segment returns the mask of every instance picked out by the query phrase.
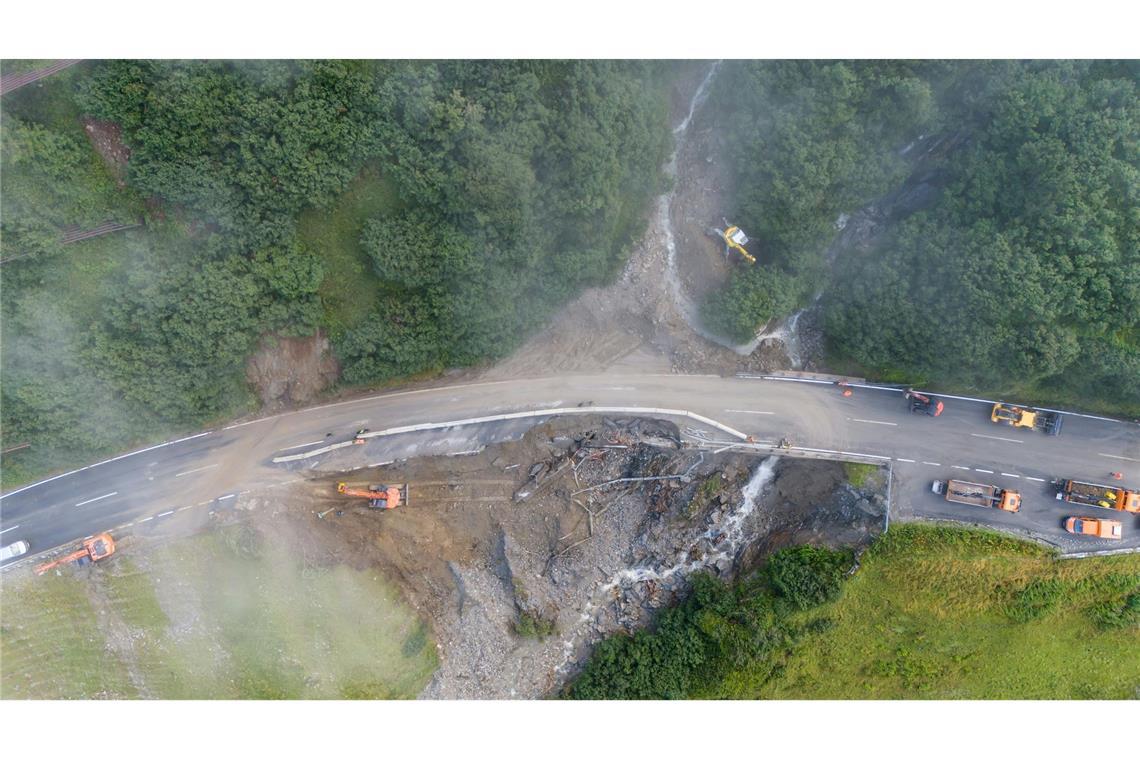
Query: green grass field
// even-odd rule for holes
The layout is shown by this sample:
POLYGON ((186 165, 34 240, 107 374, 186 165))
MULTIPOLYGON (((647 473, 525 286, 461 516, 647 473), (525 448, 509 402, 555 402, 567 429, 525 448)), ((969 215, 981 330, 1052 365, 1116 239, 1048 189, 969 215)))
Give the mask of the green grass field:
POLYGON ((1061 561, 1039 546, 984 531, 900 524, 865 553, 860 571, 846 583, 842 599, 809 615, 831 619, 831 628, 810 636, 790 655, 780 675, 767 681, 743 672, 726 685, 726 697, 854 699, 931 698, 1119 699, 1140 697, 1140 617, 1115 617, 1115 628, 1105 621, 1121 610, 1130 594, 1140 600, 1140 555, 1061 561))
POLYGON ((308 209, 299 217, 298 230, 304 244, 319 255, 326 269, 320 292, 325 311, 324 327, 334 336, 360 322, 375 305, 382 290, 382 282, 373 274, 371 261, 359 243, 364 223, 369 219, 389 214, 400 205, 394 186, 382 176, 377 165, 368 165, 353 181, 330 209, 308 209))
POLYGON ((167 699, 412 698, 420 691, 439 663, 430 633, 387 582, 374 573, 338 566, 326 568, 307 567, 275 546, 264 544, 253 532, 238 525, 118 556, 106 564, 77 573, 5 580, 2 591, 3 613, 0 635, 0 693, 5 698, 163 698, 167 699))

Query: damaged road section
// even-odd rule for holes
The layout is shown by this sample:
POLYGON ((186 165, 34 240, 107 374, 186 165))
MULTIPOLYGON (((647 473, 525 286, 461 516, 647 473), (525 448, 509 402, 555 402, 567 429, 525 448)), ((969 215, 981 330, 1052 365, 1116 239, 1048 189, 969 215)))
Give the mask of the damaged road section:
POLYGON ((693 572, 707 570, 729 579, 756 566, 768 552, 792 543, 859 545, 883 527, 883 478, 870 478, 858 491, 846 483, 842 464, 766 457, 738 451, 715 453, 683 447, 677 424, 656 419, 597 416, 555 417, 535 425, 518 439, 493 444, 467 456, 416 457, 390 465, 322 478, 250 499, 250 516, 262 530, 294 540, 308 564, 343 563, 380 570, 397 584, 409 602, 430 621, 440 648, 441 666, 421 696, 433 698, 533 698, 554 694, 571 678, 602 635, 651 625, 655 610, 683 596, 693 572), (408 503, 394 510, 375 510, 335 493, 338 479, 353 485, 408 484, 408 503))

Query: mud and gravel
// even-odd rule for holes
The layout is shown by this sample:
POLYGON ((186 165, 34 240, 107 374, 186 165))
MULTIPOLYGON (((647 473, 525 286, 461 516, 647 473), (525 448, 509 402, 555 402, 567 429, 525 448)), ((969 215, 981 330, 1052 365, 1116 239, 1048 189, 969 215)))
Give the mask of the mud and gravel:
POLYGON ((125 187, 125 174, 130 155, 130 149, 122 140, 122 131, 120 126, 116 123, 85 117, 82 121, 85 132, 93 147, 111 171, 120 187, 125 187))
POLYGON ((339 365, 330 350, 327 338, 320 331, 309 337, 282 337, 268 336, 263 338, 257 350, 247 361, 246 378, 257 391, 265 409, 270 410, 310 401, 335 381, 339 374, 339 365))
POLYGON ((354 486, 408 483, 410 502, 394 510, 376 510, 337 494, 335 476, 249 494, 227 519, 248 519, 272 540, 286 542, 310 565, 346 564, 379 570, 396 583, 409 603, 428 620, 440 648, 441 666, 422 696, 429 698, 533 698, 554 695, 577 670, 601 636, 650 624, 655 610, 684 594, 691 573, 705 569, 728 579, 757 565, 769 551, 790 543, 858 545, 882 529, 882 478, 860 491, 848 486, 841 465, 682 448, 676 425, 658 420, 586 418, 552 420, 537 426, 520 439, 491 446, 475 455, 419 458, 340 476, 354 486), (609 483, 622 478, 658 479, 609 483))

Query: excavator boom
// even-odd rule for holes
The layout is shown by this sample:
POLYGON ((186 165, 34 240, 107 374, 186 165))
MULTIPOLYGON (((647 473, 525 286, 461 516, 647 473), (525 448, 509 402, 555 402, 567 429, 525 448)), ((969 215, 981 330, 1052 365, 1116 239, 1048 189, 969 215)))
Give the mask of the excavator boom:
POLYGON ((406 484, 389 486, 385 485, 371 485, 366 489, 350 487, 345 483, 338 483, 337 490, 340 494, 351 497, 364 498, 369 499, 369 507, 383 509, 394 509, 402 503, 408 503, 408 492, 406 484))

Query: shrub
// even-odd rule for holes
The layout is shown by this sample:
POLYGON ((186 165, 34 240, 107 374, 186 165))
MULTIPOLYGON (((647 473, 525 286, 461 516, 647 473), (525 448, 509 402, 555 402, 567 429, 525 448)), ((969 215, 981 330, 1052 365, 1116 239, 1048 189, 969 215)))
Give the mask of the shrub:
POLYGON ((850 567, 852 559, 849 552, 809 546, 800 546, 775 552, 767 567, 768 578, 774 590, 798 609, 803 609, 834 600, 838 596, 846 571, 850 567))

